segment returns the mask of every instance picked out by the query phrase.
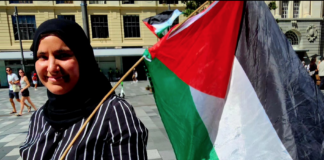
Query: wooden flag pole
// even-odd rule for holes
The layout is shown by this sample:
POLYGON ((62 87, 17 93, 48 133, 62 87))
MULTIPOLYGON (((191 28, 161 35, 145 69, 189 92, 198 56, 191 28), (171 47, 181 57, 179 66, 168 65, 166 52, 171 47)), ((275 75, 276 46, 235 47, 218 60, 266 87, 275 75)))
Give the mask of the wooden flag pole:
MULTIPOLYGON (((143 56, 127 71, 124 75, 115 85, 105 96, 100 102, 87 119, 84 123, 83 125, 74 137, 68 146, 65 150, 63 154, 60 158, 60 160, 63 160, 67 154, 70 149, 73 145, 76 140, 81 134, 85 128, 86 126, 92 118, 96 113, 100 107, 103 103, 111 94, 119 85, 132 71, 132 70, 140 64, 144 58, 144 56, 143 56)), ((206 5, 208 1, 207 1, 203 4, 191 14, 181 23, 173 30, 172 29, 171 33, 176 30, 186 21, 196 13, 205 5, 206 5)))

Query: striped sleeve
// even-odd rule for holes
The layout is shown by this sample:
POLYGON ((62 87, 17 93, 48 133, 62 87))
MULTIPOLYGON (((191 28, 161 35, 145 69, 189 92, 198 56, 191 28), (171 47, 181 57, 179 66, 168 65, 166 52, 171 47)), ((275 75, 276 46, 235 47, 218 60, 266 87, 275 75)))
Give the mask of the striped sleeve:
POLYGON ((147 158, 146 147, 148 135, 148 131, 142 122, 138 119, 132 106, 125 101, 121 99, 116 99, 109 107, 109 113, 108 111, 109 116, 108 125, 109 127, 107 137, 105 138, 105 142, 103 148, 103 152, 102 159, 111 159, 118 160, 122 159, 131 160, 129 159, 146 160, 147 158))
POLYGON ((25 149, 27 147, 36 139, 36 136, 38 131, 36 130, 38 127, 37 122, 39 122, 40 116, 42 112, 41 111, 43 110, 38 109, 40 110, 38 110, 31 116, 29 124, 29 127, 26 139, 22 146, 18 147, 20 148, 20 153, 22 157, 22 153, 25 149))

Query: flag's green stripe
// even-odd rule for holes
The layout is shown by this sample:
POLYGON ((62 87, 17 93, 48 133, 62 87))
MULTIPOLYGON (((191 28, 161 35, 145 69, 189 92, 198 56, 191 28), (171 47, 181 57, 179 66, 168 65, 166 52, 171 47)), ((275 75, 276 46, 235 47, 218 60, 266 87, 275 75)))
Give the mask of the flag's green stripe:
POLYGON ((166 34, 164 32, 171 26, 166 26, 166 27, 160 30, 158 31, 160 32, 156 32, 157 36, 160 38, 161 38, 166 34))
POLYGON ((208 132, 204 124, 197 111, 192 98, 189 86, 180 79, 160 61, 156 57, 151 62, 145 61, 148 68, 148 70, 153 86, 154 96, 158 109, 167 132, 178 160, 196 160, 207 159, 218 160, 218 158, 209 137, 208 132))

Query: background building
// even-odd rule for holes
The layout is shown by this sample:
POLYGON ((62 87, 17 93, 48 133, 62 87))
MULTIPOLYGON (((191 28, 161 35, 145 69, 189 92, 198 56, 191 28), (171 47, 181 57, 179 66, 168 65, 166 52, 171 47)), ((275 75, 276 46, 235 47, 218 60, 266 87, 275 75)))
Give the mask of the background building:
MULTIPOLYGON (((322 34, 323 33, 323 20, 324 10, 323 1, 264 1, 268 4, 271 2, 275 2, 277 9, 271 11, 274 16, 274 18, 278 20, 278 24, 283 32, 291 43, 294 49, 298 55, 301 60, 305 60, 306 63, 309 63, 310 57, 318 55, 323 56, 323 44, 324 38, 322 34)), ((319 58, 319 56, 316 57, 319 58)))
MULTIPOLYGON (((107 76, 109 68, 113 69, 118 68, 122 73, 127 71, 140 57, 145 49, 155 44, 158 40, 144 24, 142 20, 148 17, 153 16, 165 10, 168 10, 169 5, 164 1, 143 1, 126 0, 122 1, 87 1, 89 28, 89 37, 94 50, 94 54, 103 73, 107 76)), ((21 68, 21 57, 20 46, 17 31, 16 22, 14 14, 14 7, 17 6, 18 10, 18 20, 20 28, 26 66, 27 77, 31 78, 30 75, 34 69, 34 64, 32 60, 32 53, 29 51, 36 28, 43 22, 49 19, 56 18, 68 19, 77 23, 83 28, 83 22, 80 1, 0 1, 0 82, 1 86, 8 86, 5 70, 5 67, 11 67, 18 76, 18 69, 21 68)), ((182 4, 181 1, 169 1, 171 9, 178 9, 181 11, 185 9, 185 4, 182 4)), ((139 75, 139 79, 147 79, 142 65, 137 68, 139 75)), ((182 15, 173 24, 177 24, 186 18, 182 15)), ((131 79, 130 75, 127 79, 131 79)))

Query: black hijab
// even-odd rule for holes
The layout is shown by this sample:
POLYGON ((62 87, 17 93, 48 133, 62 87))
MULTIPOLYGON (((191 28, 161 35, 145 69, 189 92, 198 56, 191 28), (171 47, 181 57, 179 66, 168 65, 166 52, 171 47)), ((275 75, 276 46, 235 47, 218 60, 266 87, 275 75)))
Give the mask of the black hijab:
POLYGON ((79 65, 79 79, 77 83, 71 91, 63 95, 56 95, 47 90, 48 99, 43 108, 44 118, 55 129, 67 128, 85 117, 88 117, 95 108, 112 87, 109 80, 101 73, 95 60, 94 53, 89 41, 81 27, 76 23, 71 21, 59 19, 50 19, 41 24, 36 31, 31 48, 30 49, 33 53, 34 60, 37 61, 37 51, 43 34, 50 34, 52 33, 58 36, 74 53, 79 65))

